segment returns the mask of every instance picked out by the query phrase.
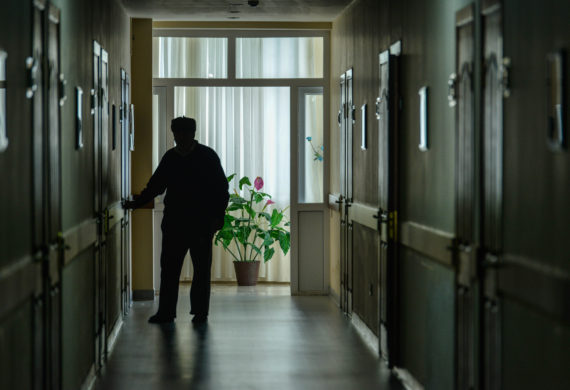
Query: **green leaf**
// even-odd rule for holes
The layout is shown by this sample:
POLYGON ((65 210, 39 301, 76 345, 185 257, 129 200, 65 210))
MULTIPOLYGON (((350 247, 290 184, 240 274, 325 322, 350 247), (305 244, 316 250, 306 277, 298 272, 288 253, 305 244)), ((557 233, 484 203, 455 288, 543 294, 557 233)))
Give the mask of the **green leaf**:
POLYGON ((272 246, 275 241, 271 236, 270 233, 266 232, 264 238, 263 236, 264 240, 263 245, 266 247, 272 246))
POLYGON ((242 209, 243 205, 241 204, 235 203, 233 203, 229 205, 227 209, 228 212, 234 211, 242 209))
POLYGON ((240 196, 235 194, 232 194, 230 197, 229 201, 232 203, 239 204, 244 204, 248 202, 240 196))
POLYGON ((252 208, 250 205, 246 204, 244 207, 246 211, 250 216, 253 220, 256 216, 256 213, 252 208))
POLYGON ((264 200, 264 196, 263 195, 259 193, 255 193, 254 198, 254 199, 256 203, 257 204, 263 201, 264 200))
POLYGON ((264 253, 264 262, 265 262, 269 261, 272 257, 274 255, 275 251, 273 248, 267 248, 266 246, 264 253))
POLYGON ((251 228, 247 226, 240 226, 237 233, 237 238, 239 242, 243 245, 246 245, 247 243, 248 238, 251 232, 251 228))
POLYGON ((239 189, 242 190, 243 185, 246 185, 250 186, 252 185, 248 177, 246 176, 244 176, 239 182, 239 189))
POLYGON ((265 212, 260 212, 259 214, 265 218, 268 222, 271 222, 271 217, 269 213, 265 212))
POLYGON ((228 184, 229 183, 230 183, 236 175, 235 173, 227 177, 228 184))
POLYGON ((280 232, 279 236, 279 240, 280 246, 285 256, 287 254, 290 248, 290 233, 286 232, 280 232))
POLYGON ((282 220, 283 218, 283 214, 274 209, 271 216, 271 220, 270 222, 272 227, 274 227, 278 225, 282 220))

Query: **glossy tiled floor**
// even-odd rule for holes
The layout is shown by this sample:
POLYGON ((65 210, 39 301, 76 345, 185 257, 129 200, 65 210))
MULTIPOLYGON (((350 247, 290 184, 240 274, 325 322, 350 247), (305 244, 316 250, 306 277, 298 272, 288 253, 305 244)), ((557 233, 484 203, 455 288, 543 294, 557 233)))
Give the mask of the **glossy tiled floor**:
POLYGON ((363 343, 349 322, 328 297, 290 297, 288 286, 272 286, 262 285, 254 287, 213 286, 209 324, 194 328, 189 319, 189 286, 181 285, 177 319, 173 325, 151 325, 145 320, 156 311, 157 302, 136 302, 125 322, 103 374, 96 382, 96 389, 122 389, 129 390, 158 389, 272 389, 343 389, 401 389, 396 380, 391 378, 388 370, 363 343))

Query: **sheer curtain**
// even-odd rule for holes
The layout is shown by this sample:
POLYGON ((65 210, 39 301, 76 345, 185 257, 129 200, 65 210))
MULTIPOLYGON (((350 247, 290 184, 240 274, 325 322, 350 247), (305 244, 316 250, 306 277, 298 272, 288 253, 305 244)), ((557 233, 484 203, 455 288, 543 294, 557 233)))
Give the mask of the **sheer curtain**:
MULTIPOLYGON (((252 179, 260 175, 265 183, 264 191, 272 195, 277 207, 282 208, 290 206, 290 87, 243 87, 229 86, 225 87, 174 87, 174 115, 192 117, 197 120, 197 137, 198 141, 213 148, 219 155, 227 175, 235 173, 237 177, 248 176, 252 179)), ((228 81, 228 85, 235 85, 240 78, 323 78, 323 37, 237 37, 236 42, 236 79, 228 81)), ((228 38, 192 37, 154 37, 153 42, 153 78, 228 78, 228 38)), ((277 247, 273 259, 260 266, 260 281, 290 282, 290 255, 283 256, 277 247)), ((221 281, 235 280, 232 258, 219 247, 214 246, 212 280, 221 281)), ((192 279, 191 262, 186 258, 181 279, 192 279)), ((314 165, 312 175, 319 177, 318 164, 314 165)), ((316 193, 320 190, 311 185, 311 193, 316 193)))
MULTIPOLYGON (((272 195, 275 202, 274 207, 284 208, 290 206, 290 88, 284 87, 175 87, 174 116, 184 116, 196 118, 197 124, 197 132, 196 137, 198 141, 213 148, 218 154, 227 175, 235 173, 238 179, 247 175, 251 180, 260 175, 264 181, 264 191, 272 195)), ((290 255, 283 256, 280 249, 276 247, 276 253, 272 259, 260 267, 260 280, 282 282, 290 282, 290 255)), ((212 280, 221 281, 234 280, 233 258, 220 247, 214 246, 213 257, 212 280)), ((182 278, 192 278, 191 263, 185 262, 182 278)), ((232 187, 230 191, 238 190, 232 187)))

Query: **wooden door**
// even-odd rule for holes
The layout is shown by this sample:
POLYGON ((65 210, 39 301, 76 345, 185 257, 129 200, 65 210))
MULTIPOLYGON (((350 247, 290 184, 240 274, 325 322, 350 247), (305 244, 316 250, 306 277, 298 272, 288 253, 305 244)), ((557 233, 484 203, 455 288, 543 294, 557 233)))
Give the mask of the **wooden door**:
POLYGON ((497 289, 497 267, 502 251, 503 147, 503 94, 502 75, 505 71, 503 61, 502 9, 500 0, 487 0, 483 2, 481 20, 483 43, 482 96, 483 100, 482 113, 483 146, 482 193, 482 250, 483 264, 483 305, 482 309, 483 325, 483 355, 484 361, 482 383, 485 390, 500 390, 500 302, 497 289))
MULTIPOLYGON (((36 258, 42 258, 42 269, 45 257, 46 223, 45 213, 47 201, 47 192, 45 188, 45 149, 44 145, 45 139, 45 99, 44 76, 44 49, 46 1, 35 1, 33 5, 32 16, 33 29, 32 34, 32 56, 27 59, 27 70, 31 81, 27 88, 26 94, 32 101, 32 158, 33 234, 33 249, 36 258)), ((48 345, 47 324, 46 320, 48 311, 47 296, 45 292, 44 279, 45 273, 43 269, 40 279, 40 285, 35 297, 34 316, 34 388, 38 389, 43 388, 47 380, 48 368, 47 363, 48 345)))
POLYGON ((352 226, 349 216, 349 211, 352 201, 352 144, 353 122, 353 100, 352 96, 353 88, 353 76, 352 69, 350 69, 340 76, 340 84, 341 94, 339 114, 340 138, 340 196, 339 201, 341 218, 340 222, 341 252, 341 307, 346 313, 350 314, 352 310, 353 299, 352 294, 353 275, 352 264, 352 226))
POLYGON ((43 72, 45 3, 37 1, 34 5, 30 0, 16 6, 3 6, 0 15, 0 127, 0 180, 3 184, 0 199, 0 360, 0 389, 29 389, 44 387, 44 355, 47 350, 45 343, 45 294, 43 280, 43 265, 45 257, 44 238, 43 189, 44 177, 43 161, 44 135, 44 95, 43 72), (16 31, 20 39, 13 39, 16 31), (41 152, 35 157, 36 148, 41 152), (31 45, 21 45, 28 41, 31 45))
POLYGON ((62 338, 61 323, 61 285, 62 251, 60 235, 61 229, 61 133, 60 108, 65 101, 63 76, 60 72, 60 36, 59 32, 60 20, 60 10, 49 3, 47 18, 47 56, 45 56, 47 108, 46 117, 47 121, 46 136, 46 147, 47 207, 46 211, 47 215, 47 245, 48 251, 47 262, 48 312, 47 318, 49 337, 48 341, 49 387, 56 389, 61 387, 61 342, 62 338))
MULTIPOLYGON (((121 68, 121 103, 119 112, 121 128, 121 200, 127 200, 130 196, 130 152, 129 121, 129 84, 127 72, 121 68)), ((130 270, 130 212, 125 212, 122 224, 121 237, 121 245, 122 249, 121 256, 121 306, 123 315, 128 315, 130 304, 130 284, 129 280, 130 270)))
POLYGON ((93 118, 94 172, 94 214, 97 225, 97 243, 95 247, 94 278, 94 283, 93 287, 95 292, 94 296, 95 322, 95 355, 94 359, 97 369, 101 368, 104 361, 105 339, 104 316, 104 259, 105 249, 102 241, 105 218, 103 202, 102 143, 102 87, 101 82, 102 74, 101 47, 97 41, 93 42, 93 87, 91 91, 92 102, 91 105, 91 111, 93 118))
POLYGON ((398 274, 397 269, 397 197, 398 125, 400 97, 398 91, 398 71, 399 57, 386 50, 379 55, 379 96, 377 100, 378 138, 378 214, 374 216, 378 221, 378 231, 380 235, 379 266, 380 299, 379 316, 379 347, 382 357, 388 361, 390 368, 397 364, 397 342, 398 338, 397 311, 398 304, 397 285, 398 274))
POLYGON ((106 356, 115 339, 122 320, 122 302, 121 297, 123 274, 123 234, 125 213, 123 211, 121 203, 122 193, 122 175, 123 163, 122 149, 118 144, 117 129, 119 121, 115 104, 113 100, 116 92, 122 93, 122 88, 117 91, 110 91, 109 84, 111 70, 109 66, 109 57, 107 52, 103 49, 102 54, 101 82, 102 88, 102 143, 101 156, 103 163, 102 171, 103 179, 103 206, 105 210, 105 218, 104 235, 102 242, 105 248, 104 265, 105 326, 106 334, 106 356))
POLYGON ((455 249, 457 262, 456 291, 456 311, 457 389, 473 389, 475 385, 475 309, 477 298, 475 290, 477 253, 476 214, 478 208, 476 202, 476 148, 478 144, 475 131, 474 112, 475 103, 474 78, 475 45, 474 40, 474 6, 469 6, 457 12, 456 17, 456 76, 452 77, 452 92, 451 101, 456 100, 456 233, 457 246, 455 249))

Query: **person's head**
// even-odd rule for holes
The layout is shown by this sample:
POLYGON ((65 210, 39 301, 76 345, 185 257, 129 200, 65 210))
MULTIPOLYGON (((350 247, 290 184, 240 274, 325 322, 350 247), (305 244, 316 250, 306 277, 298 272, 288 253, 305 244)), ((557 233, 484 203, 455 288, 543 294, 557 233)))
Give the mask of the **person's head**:
POLYGON ((183 116, 173 119, 171 122, 171 129, 173 133, 176 144, 182 146, 182 147, 189 146, 195 138, 196 128, 196 121, 192 118, 188 118, 183 116))

